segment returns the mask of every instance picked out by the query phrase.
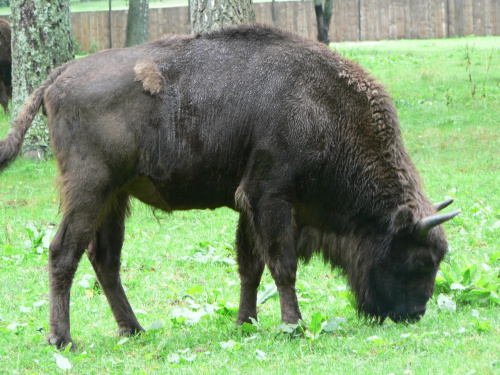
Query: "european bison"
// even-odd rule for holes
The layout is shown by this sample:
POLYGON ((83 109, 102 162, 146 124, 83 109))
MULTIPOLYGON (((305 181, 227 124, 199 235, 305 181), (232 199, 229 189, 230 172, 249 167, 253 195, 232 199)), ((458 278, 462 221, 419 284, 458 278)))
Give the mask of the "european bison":
POLYGON ((11 71, 11 32, 10 23, 4 20, 0 20, 0 101, 5 113, 9 113, 8 105, 8 101, 12 94, 11 71))
POLYGON ((257 318, 256 295, 263 270, 267 264, 278 288, 283 322, 296 323, 301 317, 295 290, 297 259, 309 260, 315 253, 321 253, 326 262, 343 270, 356 297, 360 314, 381 321, 388 317, 396 322, 420 320, 433 291, 436 273, 448 247, 441 224, 459 213, 437 214, 451 201, 433 206, 423 193, 419 176, 403 146, 396 111, 386 91, 358 65, 319 44, 273 28, 242 26, 206 34, 168 38, 125 49, 106 50, 68 63, 56 69, 28 100, 6 139, 0 142, 0 169, 16 158, 26 131, 41 105, 48 119, 53 150, 60 169, 64 216, 50 248, 50 325, 49 342, 60 347, 71 342, 69 312, 70 288, 76 268, 85 248, 123 336, 143 331, 132 310, 119 279, 120 257, 130 196, 165 211, 229 207, 241 212, 235 240, 242 288, 237 325, 257 318))

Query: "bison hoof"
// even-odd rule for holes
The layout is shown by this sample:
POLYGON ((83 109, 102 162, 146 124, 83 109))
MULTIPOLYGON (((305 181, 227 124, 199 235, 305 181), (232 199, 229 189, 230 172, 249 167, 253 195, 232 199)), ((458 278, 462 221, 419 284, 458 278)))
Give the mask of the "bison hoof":
POLYGON ((145 332, 145 330, 140 326, 136 326, 134 327, 120 327, 118 332, 119 336, 123 336, 128 337, 138 335, 143 332, 145 332))
POLYGON ((240 327, 241 326, 245 323, 252 324, 254 324, 254 322, 258 322, 257 318, 252 317, 248 317, 246 318, 238 318, 236 322, 236 328, 240 327))
POLYGON ((74 351, 78 348, 77 347, 74 343, 72 339, 69 337, 62 337, 52 333, 49 333, 47 336, 48 343, 51 345, 55 345, 58 349, 62 349, 68 346, 69 345, 71 345, 71 350, 74 351))

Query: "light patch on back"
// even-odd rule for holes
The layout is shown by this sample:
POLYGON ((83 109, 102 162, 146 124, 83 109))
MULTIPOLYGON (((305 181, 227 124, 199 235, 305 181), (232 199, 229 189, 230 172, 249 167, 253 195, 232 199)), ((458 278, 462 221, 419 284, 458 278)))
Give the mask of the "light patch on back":
POLYGON ((157 94, 161 91, 162 87, 162 76, 160 71, 158 67, 154 61, 150 60, 144 60, 137 63, 134 68, 135 76, 134 80, 142 82, 143 89, 153 95, 157 94))

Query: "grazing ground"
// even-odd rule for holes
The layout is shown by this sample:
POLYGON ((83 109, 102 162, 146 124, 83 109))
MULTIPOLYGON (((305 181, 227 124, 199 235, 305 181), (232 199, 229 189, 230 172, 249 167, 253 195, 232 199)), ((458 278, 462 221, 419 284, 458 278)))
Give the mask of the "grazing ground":
MULTIPOLYGON (((147 333, 131 339, 117 337, 114 319, 86 258, 82 259, 72 290, 71 305, 72 335, 79 347, 76 352, 58 351, 46 343, 48 324, 48 280, 47 265, 48 245, 61 219, 55 182, 57 171, 54 161, 36 163, 20 159, 0 176, 0 372, 8 374, 191 374, 302 374, 306 373, 359 374, 496 374, 500 373, 500 180, 500 38, 482 37, 457 39, 337 44, 331 47, 363 65, 388 86, 398 109, 405 143, 425 182, 425 190, 434 202, 455 197, 454 208, 462 208, 462 215, 445 225, 450 244, 450 254, 442 265, 435 294, 422 321, 413 325, 397 324, 387 321, 381 326, 359 319, 351 304, 352 297, 339 271, 328 269, 318 258, 299 268, 298 293, 307 329, 303 338, 291 338, 280 324, 279 304, 268 271, 264 276, 260 293, 259 324, 235 329, 236 310, 239 299, 239 282, 233 247, 237 213, 228 210, 176 212, 170 215, 153 211, 137 201, 133 201, 133 214, 128 220, 122 267, 122 278, 132 305, 147 333)), ((3 114, 0 118, 0 139, 8 132, 9 119, 3 114)))

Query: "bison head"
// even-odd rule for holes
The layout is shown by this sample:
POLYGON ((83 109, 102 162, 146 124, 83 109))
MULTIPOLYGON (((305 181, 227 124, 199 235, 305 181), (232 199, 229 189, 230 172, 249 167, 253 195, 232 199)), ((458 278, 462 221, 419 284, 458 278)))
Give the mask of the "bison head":
MULTIPOLYGON (((381 323, 388 317, 395 322, 405 321, 410 322, 418 321, 425 313, 427 303, 434 291, 435 279, 439 266, 447 251, 447 242, 442 228, 440 224, 451 219, 458 214, 460 210, 445 214, 436 214, 417 221, 414 217, 413 211, 407 206, 401 206, 395 211, 390 224, 389 235, 377 235, 369 246, 377 254, 369 259, 359 259, 365 274, 359 279, 355 280, 353 288, 357 296, 359 312, 365 316, 377 319, 381 323)), ((435 205, 438 211, 450 204, 451 200, 435 205)))

